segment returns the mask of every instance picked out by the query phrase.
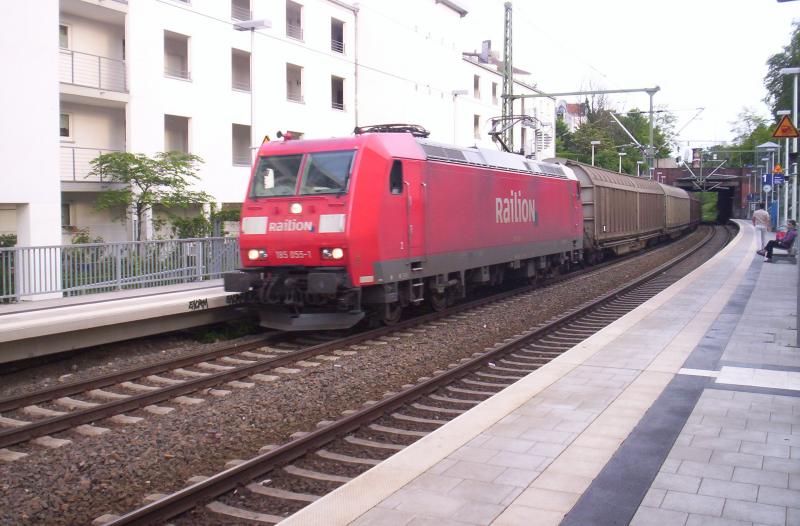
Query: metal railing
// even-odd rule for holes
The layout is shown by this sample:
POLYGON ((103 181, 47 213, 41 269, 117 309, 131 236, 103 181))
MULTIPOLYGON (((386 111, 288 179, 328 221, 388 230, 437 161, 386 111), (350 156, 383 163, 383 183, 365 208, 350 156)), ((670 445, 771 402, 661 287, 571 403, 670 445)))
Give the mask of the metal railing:
POLYGON ((60 49, 60 63, 59 80, 63 83, 118 92, 127 92, 125 61, 64 49, 60 49))
POLYGON ((303 39, 303 30, 301 26, 290 24, 287 21, 286 28, 286 35, 294 39, 301 40, 303 39))
POLYGON ((344 54, 344 42, 342 41, 332 39, 331 42, 331 49, 333 52, 340 53, 344 54))
POLYGON ((240 91, 251 92, 251 84, 249 79, 243 80, 232 79, 232 89, 240 91))
POLYGON ((252 161, 251 154, 248 152, 234 152, 232 158, 232 164, 235 166, 252 166, 252 161))
POLYGON ((217 237, 211 238, 93 244, 62 245, 52 246, 0 248, 0 302, 10 302, 38 295, 51 295, 72 296, 185 283, 219 278, 225 273, 236 269, 240 263, 237 237, 217 237))
POLYGON ((338 110, 344 110, 345 108, 345 106, 343 102, 332 101, 332 108, 338 110))
POLYGON ((92 167, 90 162, 101 154, 117 152, 121 150, 61 146, 60 151, 60 181, 88 182, 101 182, 105 180, 98 176, 88 177, 92 167))
POLYGON ((287 100, 294 102, 303 103, 304 101, 302 93, 299 89, 288 89, 287 92, 287 100))
POLYGON ((175 66, 165 65, 164 70, 164 74, 169 77, 188 80, 191 80, 191 74, 189 70, 184 68, 175 66))

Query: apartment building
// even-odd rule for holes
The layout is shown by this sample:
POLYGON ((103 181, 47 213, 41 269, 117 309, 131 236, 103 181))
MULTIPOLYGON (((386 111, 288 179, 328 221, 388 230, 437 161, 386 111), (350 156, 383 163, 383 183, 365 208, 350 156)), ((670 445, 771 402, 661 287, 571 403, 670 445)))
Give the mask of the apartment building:
MULTIPOLYGON (((468 12, 456 2, 448 0, 409 0, 405 2, 318 0, 43 0, 34 7, 23 1, 6 2, 0 8, 3 45, 0 54, 27 75, 28 82, 3 86, 2 105, 10 119, 1 126, 5 153, 0 160, 0 181, 5 189, 0 195, 0 233, 17 233, 21 245, 69 243, 78 231, 106 241, 131 240, 136 229, 123 210, 98 212, 93 205, 98 194, 112 184, 89 175, 90 161, 103 152, 126 151, 151 155, 159 151, 178 150, 195 154, 204 159, 197 188, 211 194, 219 204, 241 203, 255 147, 278 130, 309 138, 349 135, 356 125, 404 121, 423 125, 441 142, 494 147, 487 134, 491 118, 500 114, 502 79, 495 66, 465 57, 461 51, 475 44, 456 41, 468 12)), ((540 157, 553 156, 553 100, 544 98, 518 102, 516 110, 536 114, 543 126, 517 130, 517 144, 540 157)), ((533 87, 520 81, 514 91, 534 93, 533 87)))

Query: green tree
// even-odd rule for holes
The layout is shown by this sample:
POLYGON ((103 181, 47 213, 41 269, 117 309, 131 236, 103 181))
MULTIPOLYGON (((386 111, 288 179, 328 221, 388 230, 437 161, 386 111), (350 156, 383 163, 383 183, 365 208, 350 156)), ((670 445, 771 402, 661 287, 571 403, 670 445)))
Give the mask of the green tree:
POLYGON ((777 117, 777 110, 792 109, 793 85, 793 79, 791 75, 780 75, 780 69, 787 67, 800 67, 800 19, 793 20, 793 27, 789 43, 783 48, 782 52, 770 56, 767 61, 768 71, 764 81, 767 92, 764 101, 771 109, 773 116, 777 117))
POLYGON ((156 205, 161 205, 167 208, 184 208, 194 205, 212 202, 213 198, 207 193, 190 190, 193 179, 199 179, 196 173, 198 167, 203 161, 198 156, 180 152, 159 152, 152 158, 145 155, 126 152, 114 152, 100 155, 91 162, 92 168, 89 176, 99 177, 112 183, 118 183, 123 186, 106 190, 99 195, 94 205, 97 210, 117 209, 121 206, 138 224, 137 240, 144 240, 146 236, 145 216, 156 205))

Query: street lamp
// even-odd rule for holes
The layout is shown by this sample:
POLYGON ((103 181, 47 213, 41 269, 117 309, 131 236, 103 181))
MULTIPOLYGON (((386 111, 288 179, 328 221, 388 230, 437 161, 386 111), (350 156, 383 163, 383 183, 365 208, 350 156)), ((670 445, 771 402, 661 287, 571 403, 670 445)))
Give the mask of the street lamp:
POLYGON ((594 140, 590 142, 591 146, 591 165, 594 166, 595 164, 595 146, 600 145, 602 141, 596 140, 594 140))
MULTIPOLYGON (((789 188, 790 184, 789 175, 789 138, 785 138, 785 151, 784 174, 784 206, 783 221, 785 225, 789 217, 789 209, 791 205, 793 218, 796 214, 795 204, 796 200, 796 188, 791 193, 791 204, 790 202, 790 195, 789 188)), ((790 110, 779 110, 775 113, 779 116, 785 116, 791 114, 790 110)))
POLYGON ((625 152, 618 152, 619 160, 619 162, 618 173, 622 173, 621 170, 622 161, 622 157, 627 155, 627 153, 625 152))
POLYGON ((256 29, 263 29, 271 27, 271 21, 263 19, 255 19, 251 20, 236 21, 233 25, 235 30, 240 31, 250 31, 250 46, 249 69, 250 93, 250 149, 251 162, 255 144, 255 129, 254 121, 255 117, 254 102, 254 83, 253 72, 254 50, 254 33, 256 29))
POLYGON ((640 160, 638 160, 636 161, 637 165, 637 177, 640 177, 640 168, 643 163, 644 165, 644 161, 640 160))
MULTIPOLYGON (((793 123, 796 127, 798 123, 798 75, 800 75, 800 67, 788 67, 786 68, 781 68, 778 72, 782 75, 793 75, 793 110, 792 117, 793 123)), ((792 151, 796 153, 798 149, 797 137, 792 142, 792 151)), ((793 217, 796 221, 799 218, 796 210, 793 210, 793 217)), ((797 168, 794 169, 795 180, 797 178, 797 168)), ((800 342, 800 331, 798 331, 798 342, 800 342)), ((798 202, 794 197, 793 195, 793 201, 798 202)), ((800 305, 800 299, 798 299, 798 305, 800 305)), ((795 184, 796 188, 800 185, 795 184)), ((787 163, 787 169, 789 168, 787 163)))

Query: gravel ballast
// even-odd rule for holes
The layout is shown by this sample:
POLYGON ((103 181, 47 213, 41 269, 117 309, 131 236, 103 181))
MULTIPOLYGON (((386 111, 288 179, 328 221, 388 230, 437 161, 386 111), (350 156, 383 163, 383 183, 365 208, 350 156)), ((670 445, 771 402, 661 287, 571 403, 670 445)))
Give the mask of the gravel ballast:
POLYGON ((154 493, 169 493, 187 486, 186 480, 195 475, 211 475, 223 469, 228 460, 253 458, 263 445, 285 443, 293 432, 312 430, 318 421, 337 419, 340 413, 381 397, 487 347, 536 326, 565 311, 613 289, 687 250, 706 234, 702 229, 661 249, 590 276, 583 276, 529 293, 513 301, 480 308, 471 315, 448 320, 446 324, 425 327, 425 332, 407 332, 397 340, 390 340, 381 345, 363 344, 364 349, 335 361, 315 360, 319 366, 305 367, 297 374, 283 374, 274 382, 257 384, 252 388, 230 388, 231 394, 220 398, 199 393, 190 396, 202 398, 205 403, 186 407, 172 402, 159 404, 176 408, 170 415, 156 416, 139 411, 130 415, 146 417, 139 424, 119 425, 103 421, 96 424, 112 431, 91 439, 69 431, 56 437, 73 439, 73 443, 57 449, 33 448, 25 459, 0 464, 0 524, 38 524, 59 525, 86 524, 104 513, 123 513, 143 504, 144 497, 154 493))

